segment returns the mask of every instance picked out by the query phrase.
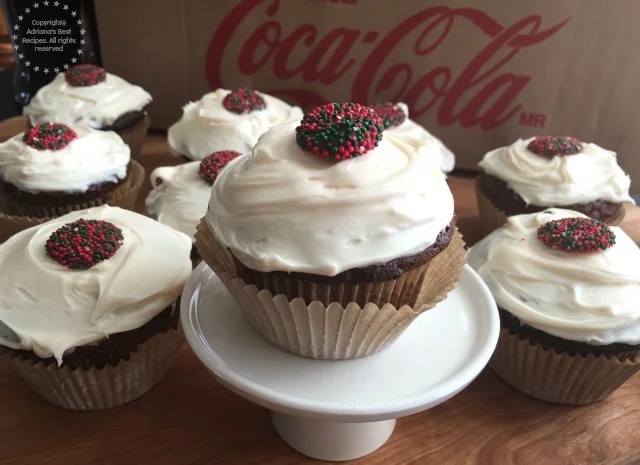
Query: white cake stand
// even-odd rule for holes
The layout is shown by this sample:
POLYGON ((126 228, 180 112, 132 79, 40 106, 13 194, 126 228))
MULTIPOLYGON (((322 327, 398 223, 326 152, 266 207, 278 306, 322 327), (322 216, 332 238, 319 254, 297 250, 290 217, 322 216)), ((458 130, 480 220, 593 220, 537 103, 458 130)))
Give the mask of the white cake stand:
POLYGON ((297 356, 270 345, 256 333, 220 280, 206 264, 202 263, 194 271, 184 290, 181 309, 181 317, 187 340, 197 357, 224 385, 241 396, 271 410, 272 423, 280 437, 292 447, 303 454, 320 460, 337 461, 350 460, 369 454, 384 444, 393 432, 396 419, 431 408, 449 399, 468 385, 486 365, 496 345, 499 331, 499 320, 496 305, 484 283, 470 267, 465 266, 459 283, 446 300, 419 317, 394 344, 382 352, 360 359, 345 361, 320 361, 297 356))

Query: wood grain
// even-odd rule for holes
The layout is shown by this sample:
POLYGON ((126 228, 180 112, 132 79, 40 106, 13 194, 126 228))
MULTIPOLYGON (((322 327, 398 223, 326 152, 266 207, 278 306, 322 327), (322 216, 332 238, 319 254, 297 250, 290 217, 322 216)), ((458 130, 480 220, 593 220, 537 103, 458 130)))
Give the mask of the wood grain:
MULTIPOLYGON (((39 399, 17 378, 5 361, 0 361, 0 465, 28 464, 39 465, 136 464, 173 465, 217 464, 222 465, 300 465, 317 463, 293 451, 280 440, 271 427, 267 411, 244 400, 219 385, 185 345, 174 368, 154 390, 135 402, 110 411, 87 413, 68 412, 49 405, 39 399)), ((636 375, 604 403, 576 408, 552 405, 528 397, 510 388, 487 369, 463 392, 449 401, 428 411, 399 420, 395 432, 387 444, 371 455, 350 463, 379 465, 414 464, 640 464, 640 445, 635 437, 640 425, 640 378, 636 375)), ((455 197, 460 228, 469 243, 479 238, 472 177, 452 176, 449 181, 455 197)), ((143 150, 143 160, 148 169, 167 162, 176 163, 166 152, 166 142, 162 136, 150 136, 143 150)), ((640 240, 640 214, 634 208, 623 226, 640 240)), ((438 354, 423 354, 427 370, 429 358, 438 354)), ((0 141, 6 129, 0 122, 0 141)))

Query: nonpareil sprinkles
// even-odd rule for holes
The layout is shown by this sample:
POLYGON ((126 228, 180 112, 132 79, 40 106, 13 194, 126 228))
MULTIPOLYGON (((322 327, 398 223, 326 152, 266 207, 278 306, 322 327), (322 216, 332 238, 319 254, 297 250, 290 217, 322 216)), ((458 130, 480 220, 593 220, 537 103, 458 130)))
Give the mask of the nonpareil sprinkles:
POLYGON ((266 103, 263 97, 253 89, 242 88, 229 93, 223 100, 223 107, 227 110, 233 113, 240 114, 250 113, 255 111, 264 110, 266 107, 266 103))
POLYGON ((53 151, 62 149, 78 137, 76 132, 71 128, 63 124, 53 123, 42 123, 30 129, 24 133, 23 138, 24 143, 35 149, 40 151, 49 150, 53 151))
POLYGON ((106 72, 103 68, 89 64, 82 64, 71 67, 65 72, 65 79, 68 84, 74 87, 85 87, 92 86, 104 82, 106 79, 106 72))
POLYGON ((200 163, 198 173, 201 178, 210 185, 213 185, 218 176, 219 172, 232 160, 239 156, 239 152, 231 150, 224 150, 222 151, 214 152, 203 159, 200 163))
POLYGON ((108 221, 80 219, 64 225, 51 234, 45 245, 47 256, 66 268, 80 270, 86 270, 114 256, 124 241, 122 230, 108 221))
POLYGON ((616 242, 616 236, 606 224, 599 220, 588 218, 581 218, 573 217, 550 221, 539 227, 537 231, 538 238, 549 248, 558 249, 569 252, 590 253, 602 251, 612 247, 616 242))
POLYGON ((381 140, 384 127, 382 120, 372 108, 352 103, 330 103, 316 108, 305 115, 300 124, 296 129, 296 141, 299 147, 320 158, 338 161, 362 156, 377 146, 381 140))
POLYGON ((402 108, 397 104, 388 102, 384 103, 379 103, 370 106, 382 120, 383 125, 385 129, 400 126, 406 119, 406 115, 402 108))
POLYGON ((531 152, 535 154, 548 157, 559 156, 565 156, 579 154, 582 150, 582 143, 577 139, 573 137, 540 136, 539 136, 535 138, 528 144, 527 149, 531 152))

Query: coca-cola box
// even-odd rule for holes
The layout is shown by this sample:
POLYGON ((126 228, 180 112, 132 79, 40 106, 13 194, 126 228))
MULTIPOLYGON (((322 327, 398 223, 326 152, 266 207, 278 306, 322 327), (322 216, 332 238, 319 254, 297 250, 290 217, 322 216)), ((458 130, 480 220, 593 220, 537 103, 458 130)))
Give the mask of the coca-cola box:
POLYGON ((307 108, 328 101, 352 101, 357 102, 402 101, 408 104, 411 117, 443 140, 457 154, 457 168, 473 169, 487 150, 538 134, 571 135, 616 151, 622 167, 640 183, 640 159, 635 154, 640 148, 640 62, 637 51, 640 44, 640 0, 561 0, 319 0, 95 0, 102 59, 106 69, 146 88, 155 98, 149 108, 153 127, 166 128, 180 117, 182 105, 213 89, 249 86, 307 108))

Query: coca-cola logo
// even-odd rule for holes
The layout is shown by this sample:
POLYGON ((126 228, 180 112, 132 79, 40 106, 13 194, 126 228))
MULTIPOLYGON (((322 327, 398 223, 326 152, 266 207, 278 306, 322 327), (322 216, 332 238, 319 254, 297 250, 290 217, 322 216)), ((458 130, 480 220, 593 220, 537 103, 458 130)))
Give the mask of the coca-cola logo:
POLYGON ((268 19, 256 26, 241 47, 239 56, 232 60, 243 75, 251 76, 259 72, 270 73, 281 81, 281 88, 260 90, 292 100, 305 107, 325 103, 328 99, 318 89, 331 85, 350 86, 351 101, 364 103, 379 101, 383 94, 389 100, 407 102, 412 116, 417 118, 429 111, 435 111, 438 124, 445 126, 456 123, 463 127, 478 127, 484 130, 496 128, 518 114, 523 109, 516 99, 533 77, 508 70, 508 65, 518 53, 547 40, 565 26, 569 19, 543 29, 541 16, 529 15, 505 27, 481 10, 474 8, 454 8, 439 6, 424 8, 406 19, 385 34, 374 31, 364 31, 355 26, 337 27, 321 35, 317 27, 310 23, 301 24, 288 32, 277 17, 284 3, 278 0, 245 0, 230 11, 213 34, 207 54, 206 75, 210 88, 225 87, 222 71, 228 48, 237 39, 235 33, 253 11, 268 19), (456 73, 446 66, 431 65, 428 57, 442 47, 456 24, 467 21, 487 38, 485 43, 465 43, 464 47, 477 47, 478 51, 472 59, 456 73), (394 63, 389 58, 411 43, 411 52, 416 58, 409 63, 394 63), (296 76, 315 90, 292 88, 286 82, 296 76), (354 45, 362 43, 370 46, 368 54, 353 54, 354 45), (348 83, 344 75, 355 70, 355 77, 348 83))

